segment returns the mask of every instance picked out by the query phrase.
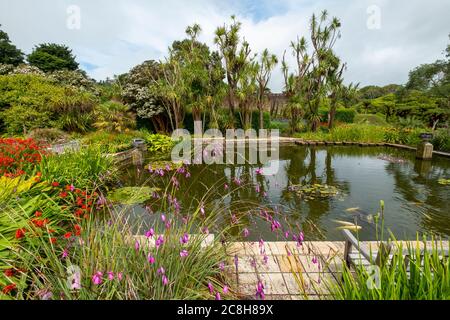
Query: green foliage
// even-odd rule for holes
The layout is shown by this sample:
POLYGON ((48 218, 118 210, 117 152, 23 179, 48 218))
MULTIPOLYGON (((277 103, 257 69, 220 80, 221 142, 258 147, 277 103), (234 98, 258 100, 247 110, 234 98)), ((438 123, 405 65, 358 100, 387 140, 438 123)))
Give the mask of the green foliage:
POLYGON ((114 172, 113 158, 103 155, 99 147, 91 146, 90 147, 82 148, 78 151, 68 152, 58 155, 54 155, 47 157, 43 157, 42 161, 37 165, 36 170, 42 173, 42 179, 49 181, 57 181, 62 184, 67 185, 72 184, 78 188, 82 189, 95 184, 103 184, 111 178, 114 172))
MULTIPOLYGON (((336 109, 335 120, 339 122, 348 123, 353 123, 356 115, 356 111, 354 109, 341 107, 336 109)), ((328 116, 329 110, 330 109, 321 107, 319 110, 319 113, 321 118, 321 122, 328 122, 328 116)))
POLYGON ((387 126, 387 123, 382 115, 378 114, 356 114, 354 119, 354 123, 361 124, 375 125, 382 126, 387 126))
POLYGON ((440 150, 446 152, 450 152, 450 129, 437 129, 433 134, 433 138, 431 142, 436 150, 440 150))
POLYGON ((100 149, 104 153, 115 153, 127 150, 132 148, 132 140, 135 138, 144 138, 145 135, 139 131, 132 131, 120 133, 112 133, 101 131, 98 131, 89 133, 82 138, 83 144, 93 145, 100 149))
POLYGON ((50 112, 42 112, 34 109, 30 107, 17 105, 10 108, 0 113, 0 116, 4 123, 7 132, 12 135, 19 134, 25 134, 29 131, 38 128, 45 128, 51 126, 50 112))
POLYGON ((53 44, 50 43, 46 44, 41 44, 35 47, 30 55, 28 55, 27 59, 30 65, 37 67, 45 72, 51 72, 64 69, 71 70, 75 70, 78 68, 78 64, 75 60, 75 56, 71 53, 73 52, 67 46, 63 45, 53 44))
POLYGON ((166 152, 170 150, 171 150, 175 143, 170 136, 168 136, 160 134, 149 134, 145 136, 145 139, 148 145, 148 150, 151 152, 166 152))
POLYGON ((49 144, 60 143, 66 142, 68 139, 68 135, 64 132, 58 129, 54 128, 40 128, 32 130, 28 133, 27 137, 32 139, 40 143, 47 145, 49 144))
MULTIPOLYGON (((23 53, 16 46, 12 44, 6 32, 0 30, 0 64, 7 64, 11 65, 16 66, 23 63, 24 57, 23 53)), ((1 23, 0 26, 1 28, 1 23)))
POLYGON ((130 112, 129 107, 116 102, 106 102, 96 107, 94 112, 95 120, 94 127, 100 130, 111 132, 126 132, 135 127, 136 123, 134 114, 130 112))
POLYGON ((422 252, 421 245, 426 245, 417 240, 415 243, 409 244, 405 247, 408 257, 407 259, 402 253, 404 246, 400 243, 394 243, 394 248, 395 252, 390 262, 382 264, 379 270, 378 277, 380 285, 378 288, 374 282, 373 272, 368 271, 366 266, 356 266, 354 276, 348 267, 344 267, 342 275, 342 280, 339 284, 333 285, 331 291, 332 295, 335 299, 354 300, 446 300, 450 299, 450 261, 448 256, 442 255, 444 250, 442 241, 432 241, 431 248, 422 252), (373 286, 367 284, 372 282, 373 286))
POLYGON ((143 186, 141 187, 126 187, 115 189, 108 193, 108 199, 112 201, 117 203, 130 205, 143 203, 148 200, 152 198, 153 192, 157 192, 161 189, 143 186))

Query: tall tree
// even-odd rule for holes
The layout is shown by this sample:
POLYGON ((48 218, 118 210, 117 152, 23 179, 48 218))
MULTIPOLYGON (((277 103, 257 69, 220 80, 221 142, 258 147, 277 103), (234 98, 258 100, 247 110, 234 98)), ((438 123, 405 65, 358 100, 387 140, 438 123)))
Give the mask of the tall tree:
MULTIPOLYGON (((8 64, 16 66, 24 62, 24 55, 21 50, 19 50, 16 46, 12 44, 7 33, 1 30, 0 31, 0 64, 8 64)), ((1 28, 1 23, 0 26, 1 28)))
POLYGON ((319 105, 329 91, 328 81, 330 80, 335 70, 339 70, 339 60, 333 51, 333 47, 340 36, 340 30, 341 22, 336 18, 328 19, 328 13, 326 10, 321 13, 320 17, 313 15, 311 19, 310 26, 311 32, 310 41, 312 48, 310 52, 308 50, 308 43, 305 37, 298 38, 296 42, 291 42, 292 53, 295 58, 297 66, 297 70, 292 74, 288 73, 286 62, 282 63, 285 77, 285 84, 289 84, 293 87, 288 89, 293 90, 293 99, 305 108, 306 116, 312 131, 316 131, 320 120, 319 109, 319 105))
POLYGON ((241 23, 236 20, 235 16, 231 16, 231 22, 230 26, 225 25, 217 28, 215 32, 215 37, 214 42, 218 45, 221 56, 223 60, 224 66, 226 72, 227 88, 227 97, 229 108, 233 118, 236 107, 236 103, 238 103, 236 96, 238 88, 238 82, 245 77, 245 72, 249 70, 248 66, 254 58, 250 56, 251 52, 248 42, 243 39, 242 43, 239 34, 241 27, 241 23))
POLYGON ((278 62, 278 58, 274 54, 270 54, 266 48, 262 53, 259 64, 258 62, 257 67, 258 71, 256 76, 256 80, 258 84, 257 104, 259 112, 259 128, 263 130, 264 124, 263 111, 264 101, 268 88, 268 84, 270 80, 271 76, 271 72, 278 62))
POLYGON ((27 59, 31 66, 35 66, 45 72, 51 72, 64 69, 71 70, 77 70, 79 65, 76 61, 71 49, 66 46, 52 43, 48 43, 46 44, 41 44, 35 47, 30 55, 28 55, 27 59))

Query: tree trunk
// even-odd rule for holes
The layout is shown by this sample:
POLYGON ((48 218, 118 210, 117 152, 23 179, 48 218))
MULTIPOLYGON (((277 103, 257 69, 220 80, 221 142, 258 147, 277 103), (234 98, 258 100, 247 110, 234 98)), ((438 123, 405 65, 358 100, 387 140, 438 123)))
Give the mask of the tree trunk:
POLYGON ((264 118, 262 105, 259 110, 259 129, 264 129, 264 118))
POLYGON ((328 126, 329 130, 331 130, 333 128, 334 122, 336 111, 336 103, 332 103, 331 107, 330 108, 328 126))

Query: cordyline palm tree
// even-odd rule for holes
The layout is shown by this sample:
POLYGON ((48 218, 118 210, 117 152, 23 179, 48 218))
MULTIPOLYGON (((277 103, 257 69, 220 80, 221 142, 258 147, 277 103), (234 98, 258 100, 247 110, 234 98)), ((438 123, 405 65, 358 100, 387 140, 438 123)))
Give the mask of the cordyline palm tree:
POLYGON ((310 44, 312 45, 311 52, 308 52, 308 42, 304 37, 298 38, 296 42, 291 42, 292 53, 296 60, 297 68, 295 74, 289 74, 287 64, 283 61, 283 71, 285 78, 285 90, 289 89, 292 98, 304 107, 309 124, 312 131, 316 131, 320 122, 319 109, 320 104, 329 91, 329 85, 327 84, 335 71, 339 69, 340 61, 334 53, 332 49, 336 41, 340 36, 339 29, 341 25, 337 18, 333 18, 327 24, 328 18, 328 13, 325 9, 318 19, 316 15, 312 16, 310 24, 311 33, 310 44), (291 84, 292 80, 295 83, 291 84))
POLYGON ((94 112, 96 119, 94 126, 98 129, 107 131, 112 132, 117 132, 119 133, 128 131, 135 126, 135 117, 128 107, 122 104, 114 102, 108 102, 97 107, 97 108, 94 112))
POLYGON ((234 114, 238 100, 236 96, 238 88, 239 81, 245 78, 245 73, 249 65, 253 59, 250 55, 251 51, 248 43, 244 40, 240 42, 239 32, 242 24, 236 20, 235 16, 231 16, 232 22, 230 26, 225 25, 216 29, 214 41, 218 47, 223 61, 226 74, 227 84, 227 99, 232 119, 234 118, 234 114))
POLYGON ((263 129, 264 124, 263 113, 263 106, 265 95, 267 91, 268 87, 268 82, 270 81, 271 73, 274 68, 278 62, 278 58, 274 54, 270 54, 266 48, 262 53, 261 58, 259 63, 256 63, 257 70, 256 79, 258 86, 257 105, 259 112, 259 129, 263 129))

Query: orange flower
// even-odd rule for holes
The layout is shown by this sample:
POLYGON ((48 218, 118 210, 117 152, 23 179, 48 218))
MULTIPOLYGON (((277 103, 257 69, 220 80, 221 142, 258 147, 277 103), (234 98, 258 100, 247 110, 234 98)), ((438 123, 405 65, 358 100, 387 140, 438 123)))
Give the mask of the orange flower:
POLYGON ((42 216, 42 212, 38 211, 36 211, 34 215, 36 216, 34 217, 41 217, 42 216))

